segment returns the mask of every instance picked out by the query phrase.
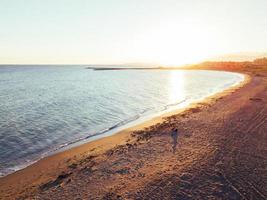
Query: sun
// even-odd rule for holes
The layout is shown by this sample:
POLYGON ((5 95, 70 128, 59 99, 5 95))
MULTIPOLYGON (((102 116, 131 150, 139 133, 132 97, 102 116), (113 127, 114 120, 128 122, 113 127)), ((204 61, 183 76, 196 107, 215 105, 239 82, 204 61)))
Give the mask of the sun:
POLYGON ((169 23, 152 28, 148 29, 140 33, 135 37, 133 46, 134 51, 133 55, 143 61, 158 63, 162 65, 176 65, 189 64, 199 62, 211 57, 220 53, 222 53, 218 51, 218 46, 221 41, 216 39, 215 34, 209 28, 204 25, 197 24, 183 23, 179 24, 175 23, 169 23))

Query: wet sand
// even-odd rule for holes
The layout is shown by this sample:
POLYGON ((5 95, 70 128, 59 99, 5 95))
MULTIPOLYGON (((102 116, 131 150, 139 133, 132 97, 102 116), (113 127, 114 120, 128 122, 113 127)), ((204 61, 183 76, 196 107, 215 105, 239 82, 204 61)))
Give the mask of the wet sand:
MULTIPOLYGON (((29 167, 0 179, 0 199, 258 199, 267 199, 267 71, 267 67, 247 68, 240 67, 232 69, 225 68, 220 70, 229 70, 247 74, 246 81, 242 84, 206 99, 185 109, 172 112, 156 118, 138 126, 130 128, 110 137, 100 139, 43 159, 29 167), (173 129, 178 129, 177 138, 172 135, 173 129), (174 138, 178 140, 176 145, 174 138)), ((216 69, 216 67, 201 67, 201 69, 216 69)))

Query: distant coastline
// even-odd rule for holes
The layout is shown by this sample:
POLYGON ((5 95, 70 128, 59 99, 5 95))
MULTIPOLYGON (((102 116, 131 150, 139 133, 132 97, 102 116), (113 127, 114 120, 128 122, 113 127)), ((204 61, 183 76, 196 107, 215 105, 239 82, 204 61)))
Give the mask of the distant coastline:
POLYGON ((111 70, 176 70, 181 68, 173 67, 88 67, 85 69, 91 69, 96 71, 111 70))

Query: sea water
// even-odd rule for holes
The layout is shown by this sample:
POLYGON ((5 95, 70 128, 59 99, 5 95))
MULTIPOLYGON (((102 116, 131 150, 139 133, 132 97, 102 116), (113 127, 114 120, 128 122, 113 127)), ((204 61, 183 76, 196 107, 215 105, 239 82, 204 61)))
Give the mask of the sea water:
POLYGON ((178 70, 119 70, 95 71, 84 66, 16 66, 0 66, 0 176, 6 175, 24 167, 43 157, 48 155, 63 147, 65 148, 78 142, 85 141, 96 135, 99 137, 140 119, 183 105, 193 102, 225 89, 242 81, 244 77, 238 73, 192 70, 188 71, 178 70))

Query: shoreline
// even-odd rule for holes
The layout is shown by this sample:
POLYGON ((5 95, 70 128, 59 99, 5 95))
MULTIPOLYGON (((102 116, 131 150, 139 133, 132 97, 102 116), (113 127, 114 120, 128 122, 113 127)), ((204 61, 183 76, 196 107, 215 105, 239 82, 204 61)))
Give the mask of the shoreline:
MULTIPOLYGON (((183 102, 176 105, 166 109, 143 116, 135 120, 129 122, 113 129, 96 134, 87 138, 87 137, 73 142, 69 142, 68 144, 61 147, 56 148, 45 153, 38 159, 31 161, 27 164, 21 164, 17 166, 11 168, 17 169, 12 172, 1 175, 0 173, 0 180, 15 173, 23 170, 51 156, 55 156, 65 151, 70 151, 74 148, 78 148, 88 143, 100 140, 107 137, 111 137, 122 132, 128 132, 128 130, 134 131, 141 128, 145 128, 142 124, 149 124, 148 126, 155 124, 155 121, 158 122, 162 121, 164 117, 169 117, 172 115, 176 115, 189 109, 193 107, 197 104, 206 102, 210 98, 215 98, 222 93, 224 93, 230 90, 234 90, 237 88, 241 87, 249 82, 250 78, 248 75, 240 73, 232 72, 239 76, 242 76, 242 80, 235 83, 230 86, 218 91, 214 92, 207 96, 198 99, 191 102, 183 102)), ((175 69, 173 70, 185 70, 183 69, 175 69)), ((201 71, 200 69, 196 71, 201 71)), ((229 72, 228 70, 224 72, 229 72)))
MULTIPOLYGON (((135 139, 133 135, 137 135, 141 132, 146 136, 144 133, 150 133, 151 130, 160 129, 156 127, 166 123, 167 128, 172 118, 181 118, 189 113, 189 119, 193 118, 194 113, 199 113, 198 109, 202 107, 212 108, 215 103, 225 101, 224 97, 230 98, 231 94, 235 94, 242 89, 246 92, 252 83, 256 75, 254 75, 250 72, 242 71, 236 71, 239 73, 243 73, 245 76, 244 80, 239 84, 208 97, 185 108, 166 113, 136 126, 128 128, 111 136, 105 137, 98 140, 87 143, 81 145, 42 159, 32 165, 4 177, 0 178, 0 200, 2 196, 7 199, 14 197, 30 197, 39 193, 40 188, 52 180, 58 180, 61 176, 68 177, 74 175, 76 176, 76 171, 77 166, 73 168, 69 167, 78 162, 78 167, 83 164, 84 159, 90 158, 88 164, 92 158, 97 160, 93 162, 98 162, 97 159, 101 159, 108 152, 113 149, 117 149, 119 147, 129 146, 135 139), (11 185, 14 188, 10 188, 11 185)), ((65 182, 60 180, 60 186, 64 187, 65 182)), ((137 143, 137 145, 148 145, 144 140, 141 144, 137 143)), ((50 188, 42 192, 46 195, 50 188)), ((141 138, 141 142, 143 136, 139 135, 141 138)), ((76 182, 74 178, 72 182, 76 182)), ((113 156, 112 152, 111 156, 113 156)))

